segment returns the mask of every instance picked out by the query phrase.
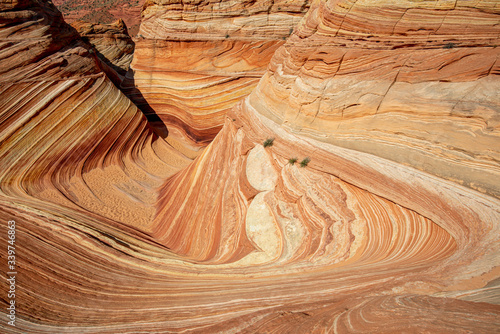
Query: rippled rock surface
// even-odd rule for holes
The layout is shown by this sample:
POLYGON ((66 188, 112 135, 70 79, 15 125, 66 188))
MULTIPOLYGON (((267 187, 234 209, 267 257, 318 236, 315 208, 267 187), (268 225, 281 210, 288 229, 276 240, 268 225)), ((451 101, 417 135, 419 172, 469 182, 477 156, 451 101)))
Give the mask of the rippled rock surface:
POLYGON ((152 0, 145 3, 140 31, 136 40, 136 49, 129 79, 122 87, 125 92, 146 114, 161 136, 168 136, 167 141, 191 157, 197 156, 207 144, 211 142, 222 127, 225 115, 239 100, 250 93, 264 73, 272 56, 277 49, 292 32, 294 27, 309 8, 309 0, 279 1, 166 1, 152 0))
MULTIPOLYGON (((264 73, 254 90, 219 113, 206 113, 209 125, 201 130, 188 121, 176 129, 160 111, 154 126, 102 71, 96 56, 49 2, 27 1, 0 1, 0 221, 16 220, 17 292, 16 328, 0 323, 4 333, 354 333, 493 333, 500 327, 499 285, 500 269, 500 202, 498 196, 498 95, 498 9, 495 2, 429 1, 315 1, 288 39, 261 49, 274 51, 270 63, 243 69, 264 73), (212 142, 200 151, 192 134, 201 133, 203 139, 214 123, 220 128, 212 142)), ((226 62, 235 64, 234 45, 251 45, 221 38, 217 44, 196 22, 192 49, 178 47, 187 42, 155 41, 148 16, 148 7, 184 11, 202 21, 204 6, 238 7, 234 2, 147 2, 142 29, 151 36, 142 42, 162 46, 137 52, 137 65, 147 50, 163 56, 171 42, 176 51, 166 58, 181 57, 187 65, 211 69, 207 80, 214 80, 215 68, 194 53, 205 52, 203 38, 221 48, 229 47, 226 62)), ((181 61, 162 67, 186 79, 181 61)), ((138 89, 132 92, 146 101, 151 91, 138 89)), ((2 290, 2 313, 5 320, 6 291, 2 290)), ((230 22, 219 21, 219 29, 229 31, 230 22)), ((164 103, 150 103, 151 113, 164 103)), ((251 43, 264 43, 259 33, 251 43)), ((178 107, 186 116, 194 109, 178 107)), ((4 250, 8 237, 0 233, 4 250)))
POLYGON ((134 48, 135 44, 129 34, 126 26, 123 20, 120 19, 110 24, 97 24, 80 21, 76 21, 71 24, 78 32, 81 38, 93 46, 101 62, 101 66, 109 78, 119 87, 124 79, 125 75, 130 68, 130 64, 133 58, 134 48))

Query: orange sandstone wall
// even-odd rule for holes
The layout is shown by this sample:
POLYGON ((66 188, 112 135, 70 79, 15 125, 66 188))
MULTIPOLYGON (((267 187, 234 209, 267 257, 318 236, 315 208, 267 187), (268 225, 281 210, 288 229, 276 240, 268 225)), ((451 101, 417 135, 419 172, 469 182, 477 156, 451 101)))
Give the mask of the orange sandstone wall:
POLYGON ((76 21, 71 24, 76 29, 81 38, 93 46, 101 62, 101 66, 109 78, 119 87, 129 69, 133 56, 135 44, 130 36, 123 20, 120 19, 110 24, 97 24, 80 21, 76 21))
POLYGON ((468 1, 328 1, 316 2, 284 46, 275 54, 268 71, 252 94, 249 102, 263 114, 293 132, 336 145, 372 154, 425 171, 499 198, 499 149, 500 131, 498 119, 500 79, 499 40, 500 33, 498 3, 479 0, 474 6, 468 1))
MULTIPOLYGON (((103 72, 96 57, 48 1, 0 1, 0 222, 16 220, 16 307, 16 328, 0 322, 1 333, 124 333, 131 332, 180 333, 312 333, 495 332, 499 328, 500 208, 495 182, 483 183, 475 172, 495 173, 497 100, 497 63, 492 54, 499 14, 496 2, 462 2, 316 1, 284 45, 258 38, 213 41, 204 11, 241 14, 243 3, 249 14, 272 18, 275 7, 257 2, 162 1, 163 5, 148 2, 143 26, 147 48, 138 51, 137 62, 148 53, 160 55, 152 59, 178 59, 169 63, 161 62, 162 77, 151 71, 150 86, 139 83, 149 72, 136 70, 138 86, 128 87, 144 109, 154 87, 207 92, 217 76, 245 78, 248 73, 264 73, 253 93, 236 103, 238 94, 219 97, 237 104, 206 113, 219 120, 197 128, 194 122, 163 124, 167 114, 158 113, 154 131, 136 106, 112 84, 103 72), (200 23, 187 23, 197 40, 193 42, 152 38, 168 22, 146 29, 156 15, 166 21, 171 16, 150 10, 164 7, 171 13, 194 15, 200 23), (258 52, 278 48, 268 69, 258 52), (193 53, 220 52, 209 66, 193 53), (247 64, 231 54, 247 57, 253 45, 263 45, 247 64), (459 165, 456 178, 445 174, 445 161, 459 165), (469 52, 452 66, 455 52, 469 52), (410 34, 421 37, 414 46, 407 43, 410 34), (207 132, 216 138, 203 150, 198 149, 209 142, 207 132), (426 52, 426 61, 418 61, 417 53, 426 52), (273 146, 263 147, 263 141, 273 138, 273 146), (299 163, 308 156, 311 162, 302 168, 299 163)), ((6 320, 7 286, 2 284, 1 315, 6 320)), ((166 103, 150 100, 148 112, 153 113, 166 103)), ((0 233, 0 247, 6 250, 8 234, 0 233)), ((232 23, 221 19, 218 24, 224 32, 232 23)), ((180 106, 177 116, 195 112, 180 106)), ((291 6, 297 15, 307 8, 291 6)), ((7 267, 2 263, 0 272, 5 278, 7 267)), ((172 93, 171 101, 183 101, 172 93)))
POLYGON ((150 207, 156 201, 154 187, 161 184, 161 178, 172 174, 190 161, 156 136, 150 128, 141 112, 112 83, 100 68, 100 62, 87 44, 80 40, 75 30, 64 22, 61 15, 51 3, 26 2, 2 3, 2 20, 9 23, 3 26, 0 35, 3 47, 0 62, 0 86, 1 194, 12 200, 34 201, 36 207, 46 202, 56 204, 74 210, 115 220, 114 224, 123 224, 146 232, 150 216, 156 211, 150 207))

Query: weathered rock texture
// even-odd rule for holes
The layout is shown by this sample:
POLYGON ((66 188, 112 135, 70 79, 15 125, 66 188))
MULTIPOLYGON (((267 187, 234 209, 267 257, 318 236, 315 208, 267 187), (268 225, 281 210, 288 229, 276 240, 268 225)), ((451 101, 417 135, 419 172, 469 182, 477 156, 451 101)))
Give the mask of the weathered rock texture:
MULTIPOLYGON (((273 54, 290 34, 309 6, 309 0, 279 1, 260 1, 146 1, 135 54, 129 83, 123 85, 124 91, 146 114, 153 123, 168 128, 168 141, 190 156, 197 156, 202 148, 210 142, 221 129, 226 113, 242 98, 249 94, 265 71, 273 54)), ((165 131, 159 129, 158 133, 165 135, 165 131)))
POLYGON ((268 71, 251 97, 250 103, 258 108, 261 113, 295 132, 337 145, 369 153, 426 171, 486 193, 499 197, 500 125, 500 108, 499 81, 500 63, 498 2, 483 1, 473 4, 468 1, 373 1, 331 1, 318 3, 297 28, 297 31, 275 55, 268 71))
MULTIPOLYGON (((498 91, 498 71, 492 45, 499 39, 488 35, 498 27, 498 9, 495 2, 470 3, 382 1, 315 1, 291 38, 279 48, 255 90, 223 116, 223 128, 192 163, 186 156, 155 134, 137 108, 103 75, 96 58, 50 5, 36 1, 1 2, 0 65, 0 221, 17 221, 16 257, 18 265, 17 328, 0 323, 4 333, 76 333, 178 332, 189 333, 421 333, 493 333, 500 327, 499 285, 500 269, 500 201, 497 196, 498 183, 485 184, 476 172, 495 173, 498 125, 494 121, 500 113, 493 90, 498 91), (448 64, 451 53, 469 50, 469 63, 439 78, 434 63, 448 64), (456 114, 442 106, 443 95, 455 102, 457 91, 478 85, 467 97, 468 115, 457 101, 456 114), (410 37, 396 34, 398 25, 417 36, 415 46, 398 47, 410 37), (441 166, 449 160, 463 170, 451 178, 441 166), (359 105, 339 110, 337 98, 354 99, 359 105), (428 52, 427 69, 413 59, 420 52, 428 52), (387 46, 371 48, 364 31, 370 30, 374 40, 387 46), (443 139, 437 138, 433 124, 441 125, 443 139), (437 16, 443 18, 442 28, 432 28, 437 16), (449 28, 448 39, 435 32, 449 28), (411 59, 397 65, 397 55, 411 59), (263 142, 273 137, 273 145, 263 148, 263 142), (370 118, 376 130, 365 131, 370 118), (299 164, 307 156, 311 161, 303 168, 299 164), (386 93, 374 94, 381 86, 386 93), (379 17, 378 25, 368 26, 379 17)), ((0 234, 4 250, 8 234, 0 234)), ((3 296, 2 313, 8 303, 3 296)))
POLYGON ((2 200, 17 204, 26 201, 38 209, 55 204, 62 207, 55 212, 67 210, 85 215, 110 219, 116 224, 124 224, 147 232, 149 222, 155 214, 155 189, 165 177, 171 175, 190 161, 163 141, 158 141, 141 112, 116 88, 99 67, 100 62, 87 44, 80 40, 76 31, 64 22, 59 12, 49 3, 34 1, 1 2, 3 28, 0 32, 2 47, 0 55, 0 134, 1 188, 2 200))
POLYGON ((120 19, 110 24, 97 24, 80 21, 76 21, 71 24, 78 32, 81 38, 92 45, 95 49, 99 58, 102 62, 102 66, 106 73, 113 81, 117 86, 121 85, 125 75, 129 69, 133 57, 134 49, 134 43, 128 33, 127 28, 123 20, 120 19))
POLYGON ((135 36, 138 32, 141 19, 141 10, 145 0, 53 0, 53 2, 63 14, 66 22, 71 23, 75 21, 84 21, 101 24, 108 24, 120 19, 124 21, 129 29, 130 35, 135 36))

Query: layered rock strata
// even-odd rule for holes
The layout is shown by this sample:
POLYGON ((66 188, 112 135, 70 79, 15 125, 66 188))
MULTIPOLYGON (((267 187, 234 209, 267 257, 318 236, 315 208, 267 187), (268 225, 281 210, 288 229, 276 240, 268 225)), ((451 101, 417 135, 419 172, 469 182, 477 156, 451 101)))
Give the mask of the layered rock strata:
POLYGON ((120 19, 110 24, 97 24, 80 21, 76 21, 71 24, 76 29, 82 39, 92 45, 95 49, 99 58, 102 62, 101 66, 109 78, 119 87, 123 80, 125 75, 129 69, 133 56, 135 45, 128 33, 127 28, 123 20, 120 19))
MULTIPOLYGON (((24 0, 15 3, 0 0, 1 17, 0 82, 0 221, 16 220, 17 310, 16 328, 1 322, 0 327, 4 333, 122 333, 133 332, 236 333, 307 333, 496 332, 500 325, 498 291, 500 240, 500 201, 489 188, 476 190, 475 168, 491 172, 496 152, 495 127, 490 138, 473 132, 476 120, 494 121, 500 111, 477 92, 471 98, 476 115, 460 122, 462 131, 446 133, 466 156, 475 153, 466 144, 470 137, 488 141, 489 148, 480 141, 471 147, 486 153, 461 164, 471 169, 470 179, 449 178, 436 167, 455 152, 432 155, 422 167, 413 161, 369 149, 333 143, 331 137, 350 127, 360 114, 338 120, 340 126, 325 117, 322 137, 316 127, 324 113, 335 109, 335 84, 342 66, 328 57, 335 51, 315 51, 337 44, 343 32, 318 34, 332 22, 360 34, 369 21, 359 12, 401 13, 406 31, 422 31, 435 15, 472 17, 470 26, 485 25, 466 38, 470 50, 474 50, 473 36, 477 36, 478 52, 468 60, 475 64, 475 55, 485 62, 490 55, 480 43, 482 32, 497 28, 493 20, 482 21, 483 16, 499 17, 494 3, 480 2, 472 9, 459 2, 452 8, 445 2, 420 2, 416 12, 414 2, 363 1, 316 1, 290 40, 278 50, 254 93, 237 103, 223 118, 223 129, 193 162, 153 132, 141 113, 103 74, 96 57, 48 3, 24 0), (314 106, 314 87, 324 87, 324 95, 314 114, 304 99, 309 91, 314 106), (322 45, 313 50, 304 31, 315 31, 322 45), (288 117, 292 103, 300 104, 295 117, 288 117)), ((433 133, 429 124, 444 122, 443 115, 433 113, 441 102, 425 99, 426 104, 408 115, 427 124, 427 130, 394 117, 402 127, 384 142, 375 131, 371 134, 352 126, 352 133, 369 137, 384 152, 405 142, 408 132, 433 133)), ((487 78, 493 89, 498 85, 496 69, 481 77, 472 66, 464 81, 425 79, 427 74, 415 65, 415 71, 404 74, 433 88, 445 83, 451 98, 465 85, 475 85, 487 78)), ((360 78, 363 68, 353 68, 350 87, 366 89, 368 101, 373 87, 360 78)), ((428 145, 408 145, 407 151, 424 152, 437 144, 424 135, 428 145)), ((365 58, 368 78, 381 55, 372 49, 373 59, 365 58)), ((1 243, 6 250, 7 234, 0 234, 1 243)), ((392 47, 389 51, 403 54, 404 48, 392 47)), ((364 53, 364 45, 349 51, 364 53)), ((371 108, 360 103, 358 113, 371 108)), ((430 52, 455 50, 430 48, 430 52)), ((3 311, 9 302, 2 298, 3 311)))
POLYGON ((151 206, 155 203, 155 187, 160 185, 164 177, 172 174, 191 161, 163 141, 158 141, 141 112, 112 83, 100 68, 101 63, 88 45, 79 39, 78 33, 63 21, 59 12, 49 2, 24 1, 16 3, 2 2, 2 20, 4 24, 0 33, 2 48, 0 55, 0 101, 1 121, 0 128, 1 184, 2 194, 8 198, 28 198, 37 202, 41 200, 109 218, 132 227, 146 226, 155 211, 151 206))
POLYGON ((459 183, 496 197, 500 196, 499 180, 499 121, 500 97, 498 93, 500 64, 498 47, 500 32, 498 8, 494 2, 480 1, 473 6, 467 1, 414 2, 386 1, 330 1, 318 3, 298 26, 295 33, 275 55, 265 76, 251 96, 250 103, 265 115, 292 131, 326 142, 383 157, 459 183))
POLYGON ((226 1, 189 2, 181 1, 145 1, 143 16, 129 80, 122 87, 127 94, 146 114, 151 122, 158 125, 157 132, 165 137, 167 141, 192 157, 197 156, 221 129, 225 115, 236 102, 249 94, 265 71, 273 54, 289 35, 309 6, 309 1, 226 1), (168 137, 164 127, 168 128, 168 137))

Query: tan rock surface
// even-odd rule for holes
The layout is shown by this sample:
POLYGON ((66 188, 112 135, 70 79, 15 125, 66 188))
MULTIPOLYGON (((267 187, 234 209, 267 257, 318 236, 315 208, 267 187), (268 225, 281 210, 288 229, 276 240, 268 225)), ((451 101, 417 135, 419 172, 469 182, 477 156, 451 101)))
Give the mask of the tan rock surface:
MULTIPOLYGON (((499 182, 483 183, 477 172, 496 174, 498 105, 493 90, 498 91, 498 69, 488 40, 496 31, 499 14, 496 2, 428 1, 315 1, 292 37, 278 50, 269 66, 253 93, 219 116, 222 129, 203 151, 190 150, 181 136, 176 149, 167 142, 176 128, 171 126, 166 140, 154 133, 139 110, 105 76, 96 57, 48 2, 0 0, 0 222, 16 220, 17 312, 16 328, 0 322, 1 333, 402 333, 495 333, 500 326, 499 286, 500 268, 500 201, 495 194, 499 182), (435 64, 449 64, 453 52, 470 52, 448 73, 440 73, 435 64), (424 35, 418 45, 399 47, 398 38, 407 44, 408 36, 395 34, 398 26, 408 34, 424 35), (444 173, 442 167, 449 160, 461 168, 453 178, 444 173), (455 99, 467 90, 468 115, 455 99), (339 113, 340 101, 360 103, 339 113), (370 30, 375 45, 388 44, 379 50, 366 41, 370 30), (273 146, 262 146, 268 138, 274 138, 273 146), (463 46, 444 47, 450 40, 463 46), (182 152, 198 155, 194 162, 182 152), (458 106, 450 110, 448 99, 458 106)), ((215 77, 215 68, 179 46, 182 40, 171 49, 192 68, 212 69, 207 82, 215 77)), ((220 72, 241 70, 238 56, 231 56, 239 42, 223 40, 219 46, 230 50, 220 72)), ((164 52, 170 41, 143 40, 151 45, 136 56, 164 52)), ((183 71, 180 60, 163 69, 167 72, 183 71)), ((2 285, 2 317, 6 319, 7 293, 2 285)), ((184 124, 186 133, 204 132, 190 124, 184 124)), ((206 87, 200 73, 191 74, 200 87, 206 87)), ((183 1, 185 7, 217 2, 183 1)), ((1 246, 6 249, 7 233, 0 233, 1 246)), ((163 6, 179 6, 178 2, 162 0, 163 6)), ((192 88, 185 74, 177 80, 192 88)), ((212 50, 198 40, 199 48, 190 50, 212 50)), ((244 64, 244 70, 251 73, 256 69, 244 64)))
POLYGON ((158 125, 157 133, 166 136, 165 125, 168 129, 168 142, 192 157, 197 156, 222 128, 225 114, 242 98, 249 94, 265 71, 273 54, 289 35, 309 6, 309 0, 279 1, 146 1, 139 36, 136 40, 136 50, 128 83, 123 84, 124 91, 146 114, 149 120, 158 125))
POLYGON ((95 49, 100 60, 102 61, 101 66, 106 73, 119 88, 125 75, 129 69, 133 56, 135 45, 128 33, 127 28, 123 20, 120 19, 110 24, 97 24, 80 21, 76 21, 71 24, 76 29, 83 40, 91 44, 95 49))
POLYGON ((326 142, 379 156, 420 169, 495 196, 500 196, 499 138, 500 78, 498 7, 494 2, 480 1, 474 9, 468 1, 414 2, 386 1, 339 1, 335 2, 319 2, 312 8, 285 45, 277 52, 270 65, 270 69, 251 96, 250 103, 265 115, 291 130, 326 142), (370 12, 370 21, 365 20, 370 12))

